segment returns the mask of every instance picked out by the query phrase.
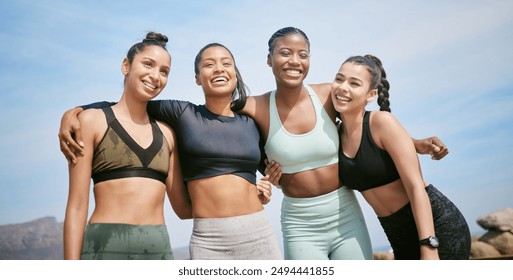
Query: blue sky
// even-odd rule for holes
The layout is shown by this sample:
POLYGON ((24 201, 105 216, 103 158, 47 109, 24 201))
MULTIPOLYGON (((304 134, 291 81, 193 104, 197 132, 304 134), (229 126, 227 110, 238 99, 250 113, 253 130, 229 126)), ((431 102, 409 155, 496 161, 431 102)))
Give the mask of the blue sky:
MULTIPOLYGON (((258 95, 274 88, 274 79, 266 61, 268 39, 278 28, 295 25, 305 31, 311 42, 311 67, 307 83, 331 82, 341 63, 350 55, 371 53, 381 58, 389 78, 392 110, 414 138, 421 138, 436 135, 450 148, 450 154, 441 161, 432 161, 426 156, 421 158, 424 177, 450 198, 460 208, 474 233, 481 230, 475 221, 479 217, 501 208, 513 207, 513 16, 513 1, 312 1, 68 1, 50 0, 46 1, 4 0, 0 2, 0 41, 0 130, 0 224, 22 223, 45 216, 53 216, 63 221, 68 189, 67 164, 59 149, 57 135, 60 119, 64 111, 74 106, 101 100, 117 101, 121 95, 123 79, 119 66, 129 47, 144 37, 147 31, 158 31, 170 37, 169 49, 172 55, 172 68, 168 86, 158 98, 187 100, 203 104, 202 90, 194 83, 193 60, 198 50, 209 42, 221 42, 231 49, 241 72, 253 95, 258 95)), ((170 207, 166 205, 166 217, 173 247, 182 247, 188 244, 192 222, 177 220, 170 207)), ((387 246, 387 241, 371 209, 361 199, 374 247, 387 246)), ((272 202, 265 208, 280 239, 279 216, 282 192, 275 189, 272 202)))

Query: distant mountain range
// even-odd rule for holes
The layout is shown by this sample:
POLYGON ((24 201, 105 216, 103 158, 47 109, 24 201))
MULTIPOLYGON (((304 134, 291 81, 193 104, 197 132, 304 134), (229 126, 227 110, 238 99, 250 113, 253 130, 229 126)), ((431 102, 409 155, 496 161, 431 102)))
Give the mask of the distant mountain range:
MULTIPOLYGON (((46 217, 25 223, 4 225, 0 225, 0 260, 63 260, 63 222, 57 222, 56 217, 46 217)), ((180 260, 189 259, 189 253, 188 248, 173 248, 174 258, 180 260)))

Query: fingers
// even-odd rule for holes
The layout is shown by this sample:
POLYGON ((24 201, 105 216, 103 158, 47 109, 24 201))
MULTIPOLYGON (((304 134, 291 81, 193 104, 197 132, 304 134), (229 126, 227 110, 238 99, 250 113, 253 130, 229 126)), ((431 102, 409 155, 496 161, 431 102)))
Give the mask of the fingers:
POLYGON ((84 146, 81 133, 80 123, 77 117, 73 112, 73 110, 68 110, 61 119, 61 123, 58 135, 60 146, 61 151, 69 162, 76 163, 76 155, 79 154, 84 155, 83 146, 84 146))
POLYGON ((436 153, 440 152, 441 148, 434 144, 431 144, 432 148, 430 149, 432 149, 432 153, 436 153))
POLYGON ((73 149, 70 145, 69 141, 67 141, 68 137, 66 137, 62 134, 61 133, 58 135, 59 139, 60 149, 61 151, 64 155, 68 162, 69 163, 76 163, 76 157, 73 149))
POLYGON ((269 180, 273 185, 278 186, 279 186, 279 181, 281 177, 282 174, 281 169, 281 165, 278 163, 274 161, 271 162, 266 164, 265 174, 269 176, 269 180))
POLYGON ((432 158, 434 160, 439 160, 445 157, 449 152, 446 146, 439 147, 439 146, 437 147, 439 151, 437 152, 432 153, 431 159, 432 158))
POLYGON ((269 175, 268 177, 266 174, 266 176, 259 180, 258 180, 256 185, 257 187, 257 192, 260 200, 262 204, 266 204, 270 202, 272 193, 272 188, 271 184, 268 180, 269 175))
POLYGON ((432 140, 432 147, 431 158, 434 160, 439 160, 446 156, 448 153, 449 152, 447 147, 446 146, 439 138, 435 137, 433 137, 432 140))

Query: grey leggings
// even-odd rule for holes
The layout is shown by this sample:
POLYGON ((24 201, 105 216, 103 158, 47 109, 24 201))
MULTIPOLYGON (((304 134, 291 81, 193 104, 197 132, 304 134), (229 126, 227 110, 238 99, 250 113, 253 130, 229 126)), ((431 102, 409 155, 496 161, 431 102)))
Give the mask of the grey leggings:
POLYGON ((193 231, 190 242, 189 250, 193 260, 199 259, 206 260, 268 260, 283 259, 276 236, 268 219, 264 210, 255 213, 233 217, 223 218, 194 218, 193 231))
MULTIPOLYGON (((430 199, 433 215, 435 230, 435 234, 439 240, 440 244, 438 250, 440 259, 469 259, 470 253, 471 236, 467 223, 461 213, 455 205, 432 185, 428 185, 425 189, 430 199)), ((400 260, 411 260, 420 259, 420 253, 419 238, 410 203, 409 203, 390 216, 378 218, 386 234, 394 252, 395 259, 400 260)))

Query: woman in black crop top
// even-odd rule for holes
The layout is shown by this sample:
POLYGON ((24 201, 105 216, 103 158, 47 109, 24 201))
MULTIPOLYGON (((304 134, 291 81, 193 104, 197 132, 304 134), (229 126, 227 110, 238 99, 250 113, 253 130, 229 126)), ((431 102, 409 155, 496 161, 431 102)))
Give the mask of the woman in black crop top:
POLYGON ((89 110, 80 115, 84 147, 82 155, 76 158, 76 163, 69 163, 69 193, 64 224, 64 259, 173 259, 169 238, 163 212, 166 193, 182 183, 179 167, 174 135, 169 127, 150 118, 146 111, 147 102, 159 94, 167 84, 171 58, 166 49, 167 37, 158 33, 150 32, 143 41, 135 44, 131 47, 121 65, 121 69, 125 79, 123 92, 119 103, 104 110, 89 110), (94 191, 95 207, 88 222, 88 211, 91 175, 94 179, 94 191))
POLYGON ((341 115, 339 173, 344 184, 351 188, 358 190, 374 210, 391 244, 396 259, 468 259, 470 254, 470 235, 468 226, 463 216, 455 205, 434 187, 423 180, 415 148, 406 131, 390 112, 389 101, 389 84, 380 60, 372 55, 351 57, 342 64, 331 87, 331 97, 335 108, 341 115), (377 96, 381 111, 367 112, 364 107, 377 96))

